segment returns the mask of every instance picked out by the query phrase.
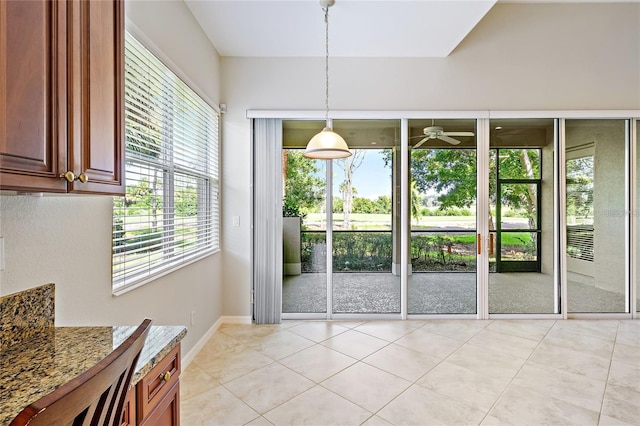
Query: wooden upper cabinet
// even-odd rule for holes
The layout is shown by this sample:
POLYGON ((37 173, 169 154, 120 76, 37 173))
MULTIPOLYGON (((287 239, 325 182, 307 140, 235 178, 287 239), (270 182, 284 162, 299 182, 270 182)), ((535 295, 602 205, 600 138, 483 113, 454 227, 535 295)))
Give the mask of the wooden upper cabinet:
POLYGON ((0 122, 0 188, 28 192, 54 192, 124 194, 124 105, 123 65, 124 55, 124 6, 122 1, 59 0, 39 1, 1 0, 0 5, 0 122), (75 177, 73 183, 61 177, 65 172, 72 172, 75 177))
POLYGON ((71 111, 69 115, 69 158, 74 164, 72 171, 76 174, 84 173, 90 179, 84 184, 79 179, 70 184, 70 192, 113 193, 124 193, 123 171, 124 101, 124 6, 122 1, 101 1, 73 0, 70 4, 70 72, 69 103, 71 111))
POLYGON ((15 189, 32 188, 43 191, 66 192, 66 182, 58 178, 59 170, 66 170, 66 145, 67 141, 66 104, 66 48, 67 12, 65 4, 60 2, 2 0, 0 4, 0 94, 0 185, 2 189, 15 189))

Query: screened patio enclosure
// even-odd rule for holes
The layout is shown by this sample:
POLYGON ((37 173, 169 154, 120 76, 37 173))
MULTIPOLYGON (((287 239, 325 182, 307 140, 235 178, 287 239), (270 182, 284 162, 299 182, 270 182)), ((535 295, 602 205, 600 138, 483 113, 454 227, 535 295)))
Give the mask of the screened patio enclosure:
MULTIPOLYGON (((279 233, 281 245, 280 271, 273 274, 272 297, 282 318, 399 318, 432 316, 464 318, 487 318, 493 315, 564 317, 585 314, 629 314, 637 311, 637 290, 635 238, 635 218, 629 206, 636 202, 637 180, 637 121, 630 119, 480 118, 466 112, 459 118, 434 113, 432 117, 405 119, 335 119, 332 127, 346 139, 354 155, 342 160, 310 160, 301 156, 307 142, 325 123, 306 119, 274 120, 267 118, 253 121, 273 121, 279 130, 273 135, 280 152, 277 165, 271 165, 273 195, 282 201, 279 233), (444 131, 445 138, 425 137, 425 129, 444 131), (608 279, 598 275, 599 263, 606 266, 608 279), (609 163, 616 172, 604 174, 609 163)), ((254 143, 254 162, 259 159, 262 140, 258 131, 254 143)), ((260 251, 259 241, 255 241, 254 257, 260 251)), ((255 287, 256 299, 262 289, 255 287)))

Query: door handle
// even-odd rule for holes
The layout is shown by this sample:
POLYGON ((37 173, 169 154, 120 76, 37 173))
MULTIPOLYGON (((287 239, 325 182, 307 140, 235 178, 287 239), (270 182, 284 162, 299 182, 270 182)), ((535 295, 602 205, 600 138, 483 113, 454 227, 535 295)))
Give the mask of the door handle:
POLYGON ((482 237, 480 233, 478 233, 477 236, 477 254, 480 255, 482 254, 482 237))

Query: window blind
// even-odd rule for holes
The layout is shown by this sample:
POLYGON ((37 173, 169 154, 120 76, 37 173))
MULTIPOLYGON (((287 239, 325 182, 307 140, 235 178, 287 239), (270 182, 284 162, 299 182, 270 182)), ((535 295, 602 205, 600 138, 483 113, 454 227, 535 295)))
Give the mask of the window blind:
POLYGON ((590 262, 594 262, 594 155, 588 155, 566 160, 567 216, 567 254, 573 258, 590 262))
POLYGON ((282 271, 283 262, 282 237, 282 119, 261 119, 253 119, 254 138, 253 143, 254 165, 254 175, 253 179, 254 189, 253 210, 260 213, 254 215, 253 228, 253 278, 254 300, 254 316, 257 324, 278 324, 281 319, 283 278, 282 271))
POLYGON ((219 114, 201 98, 157 58, 127 32, 125 42, 125 152, 126 196, 114 198, 112 279, 114 292, 145 282, 211 253, 219 248, 218 159, 218 136, 219 114))

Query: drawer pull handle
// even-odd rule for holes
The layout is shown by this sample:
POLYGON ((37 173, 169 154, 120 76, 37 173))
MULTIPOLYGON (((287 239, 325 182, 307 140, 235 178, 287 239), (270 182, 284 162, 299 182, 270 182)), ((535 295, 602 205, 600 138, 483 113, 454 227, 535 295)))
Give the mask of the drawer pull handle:
POLYGON ((60 174, 60 176, 58 177, 66 179, 67 181, 71 183, 72 182, 76 179, 76 175, 71 171, 67 171, 66 173, 60 174))
POLYGON ((171 376, 171 373, 168 371, 166 372, 160 376, 163 381, 168 382, 171 376))
POLYGON ((89 180, 88 176, 84 173, 77 175, 74 172, 70 171, 66 171, 68 172, 59 175, 60 178, 64 178, 65 179, 70 183, 74 182, 79 180, 80 182, 85 183, 89 181, 89 180))

